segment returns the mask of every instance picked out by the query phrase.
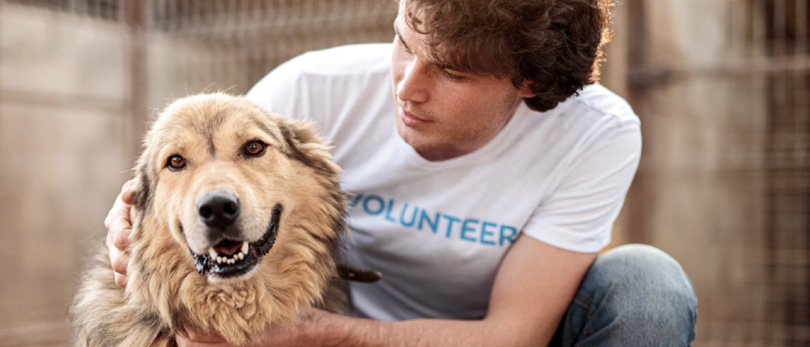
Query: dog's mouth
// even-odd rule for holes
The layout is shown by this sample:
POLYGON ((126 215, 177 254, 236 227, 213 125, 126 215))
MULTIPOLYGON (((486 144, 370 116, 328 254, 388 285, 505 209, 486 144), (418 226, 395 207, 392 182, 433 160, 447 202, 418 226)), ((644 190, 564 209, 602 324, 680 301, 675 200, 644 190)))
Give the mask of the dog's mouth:
POLYGON ((271 219, 264 234, 258 240, 251 242, 244 240, 235 240, 225 239, 215 244, 202 254, 192 253, 196 269, 201 274, 208 274, 221 279, 238 277, 246 274, 258 265, 262 257, 268 253, 273 246, 277 236, 282 206, 278 204, 273 207, 271 219))

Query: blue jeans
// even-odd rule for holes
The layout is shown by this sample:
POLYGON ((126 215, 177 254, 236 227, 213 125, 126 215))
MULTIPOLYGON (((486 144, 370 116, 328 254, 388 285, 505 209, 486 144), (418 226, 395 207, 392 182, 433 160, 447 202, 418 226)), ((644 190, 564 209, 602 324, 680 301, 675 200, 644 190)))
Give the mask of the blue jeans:
POLYGON ((589 270, 553 339, 549 346, 689 346, 694 339, 697 309, 697 299, 689 279, 678 263, 667 254, 656 248, 644 245, 626 245, 606 252, 599 256, 589 270))

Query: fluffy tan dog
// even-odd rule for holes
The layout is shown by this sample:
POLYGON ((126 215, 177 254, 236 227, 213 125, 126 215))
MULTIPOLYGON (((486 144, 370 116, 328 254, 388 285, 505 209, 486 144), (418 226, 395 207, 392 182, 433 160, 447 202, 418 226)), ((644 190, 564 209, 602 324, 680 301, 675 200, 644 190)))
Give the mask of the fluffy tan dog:
POLYGON ((125 289, 116 287, 106 248, 102 248, 84 277, 71 309, 72 320, 76 330, 76 344, 82 346, 172 346, 174 332, 183 329, 219 334, 234 344, 244 344, 271 324, 290 322, 303 308, 324 304, 325 294, 339 285, 337 255, 339 236, 345 232, 344 220, 345 198, 339 187, 339 169, 333 162, 328 150, 307 125, 268 113, 242 98, 223 94, 203 94, 180 99, 164 109, 145 137, 144 148, 136 167, 137 188, 132 207, 131 259, 128 268, 129 280, 125 289))

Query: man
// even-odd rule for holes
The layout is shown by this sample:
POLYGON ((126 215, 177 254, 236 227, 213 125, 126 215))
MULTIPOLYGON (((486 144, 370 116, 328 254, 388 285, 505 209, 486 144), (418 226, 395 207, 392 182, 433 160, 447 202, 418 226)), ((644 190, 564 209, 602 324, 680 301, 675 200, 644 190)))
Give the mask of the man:
MULTIPOLYGON (((385 278, 377 284, 352 284, 355 317, 344 317, 316 310, 305 312, 294 325, 269 329, 255 345, 428 346, 614 345, 689 345, 694 338, 696 300, 689 280, 674 260, 650 246, 621 247, 596 256, 609 241, 610 231, 636 169, 640 152, 639 121, 625 101, 594 82, 600 50, 609 21, 606 0, 442 0, 401 0, 395 24, 394 44, 347 46, 306 54, 280 66, 256 85, 247 97, 272 112, 313 120, 333 146, 335 159, 344 170, 343 187, 352 194, 348 222, 354 236, 346 255, 350 264, 381 271, 385 278)), ((119 285, 125 283, 129 188, 127 184, 108 217, 108 245, 119 285)), ((179 345, 222 346, 217 338, 191 331, 177 336, 179 345)))

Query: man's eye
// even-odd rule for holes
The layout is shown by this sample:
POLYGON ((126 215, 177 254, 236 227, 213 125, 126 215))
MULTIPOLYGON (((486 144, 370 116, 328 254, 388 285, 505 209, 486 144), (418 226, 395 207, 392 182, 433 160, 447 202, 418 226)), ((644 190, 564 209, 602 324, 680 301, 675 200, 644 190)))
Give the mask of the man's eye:
POLYGON ((186 166, 186 162, 184 158, 178 155, 173 155, 168 158, 166 166, 170 169, 168 170, 174 171, 178 171, 184 169, 186 166))
POLYGON ((243 152, 246 157, 257 157, 263 154, 265 150, 266 146, 264 143, 258 140, 253 140, 245 144, 243 152))
POLYGON ((412 52, 410 50, 401 38, 401 37, 397 35, 395 38, 396 45, 401 46, 404 51, 404 52, 408 54, 412 54, 412 52))
POLYGON ((460 80, 464 80, 466 78, 463 76, 454 74, 445 69, 443 69, 443 74, 447 77, 453 80, 460 81, 460 80))

